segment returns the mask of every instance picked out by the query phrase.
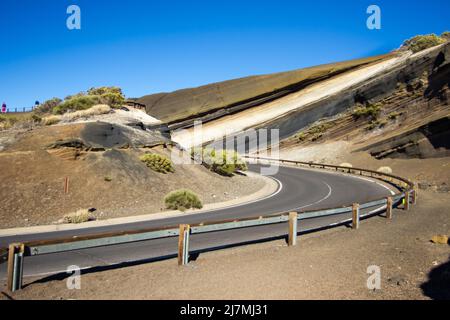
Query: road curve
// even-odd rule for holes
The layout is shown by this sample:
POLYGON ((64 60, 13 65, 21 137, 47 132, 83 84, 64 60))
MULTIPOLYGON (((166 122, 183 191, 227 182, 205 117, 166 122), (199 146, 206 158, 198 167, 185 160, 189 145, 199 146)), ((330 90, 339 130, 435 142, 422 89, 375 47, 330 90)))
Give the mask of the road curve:
MULTIPOLYGON (((4 247, 13 242, 18 242, 84 235, 96 233, 159 227, 184 223, 191 224, 210 221, 217 221, 237 218, 252 217, 280 212, 321 209, 346 205, 356 202, 361 203, 386 196, 392 195, 392 191, 385 185, 370 179, 338 173, 307 169, 288 166, 280 166, 278 173, 273 176, 280 184, 278 192, 270 197, 254 202, 212 211, 184 216, 118 225, 17 236, 0 237, 0 247, 4 247)), ((175 256, 177 251, 177 239, 175 237, 104 247, 100 247, 61 253, 29 257, 25 258, 24 276, 49 275, 66 271, 68 266, 76 265, 82 268, 107 267, 130 262, 146 261, 175 256)), ((191 239, 191 250, 202 252, 213 248, 217 248, 252 242, 256 240, 279 237, 286 234, 286 225, 278 224, 192 235, 191 239)), ((340 222, 349 218, 349 213, 340 215, 303 220, 298 225, 299 232, 320 228, 340 222)), ((0 269, 0 279, 4 279, 6 274, 6 264, 1 264, 0 269)), ((249 165, 250 170, 259 173, 261 165, 249 165)))

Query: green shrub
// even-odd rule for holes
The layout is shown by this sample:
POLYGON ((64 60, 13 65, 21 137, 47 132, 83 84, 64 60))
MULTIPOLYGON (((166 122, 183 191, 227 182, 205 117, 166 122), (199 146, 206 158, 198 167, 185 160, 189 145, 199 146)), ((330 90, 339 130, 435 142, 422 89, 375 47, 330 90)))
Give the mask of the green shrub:
POLYGON ((93 96, 87 95, 85 96, 77 96, 73 97, 68 100, 65 101, 53 108, 53 113, 56 114, 63 114, 67 112, 71 112, 81 110, 85 110, 90 108, 95 105, 100 104, 100 98, 97 96, 93 96))
POLYGON ((195 158, 201 160, 203 164, 212 171, 224 176, 232 176, 238 171, 246 171, 248 168, 246 163, 239 155, 236 151, 232 150, 217 150, 209 148, 199 148, 192 150, 191 155, 195 158))
POLYGON ((41 105, 35 111, 40 114, 44 113, 63 114, 67 112, 71 112, 88 109, 99 104, 107 105, 114 108, 119 108, 124 104, 125 98, 120 88, 116 87, 101 87, 89 89, 87 93, 83 92, 73 95, 67 96, 64 101, 57 98, 50 99, 41 105))
POLYGON ((307 135, 306 132, 303 131, 295 135, 295 138, 299 140, 301 142, 305 141, 307 139, 307 135))
POLYGON ((399 116, 402 114, 398 112, 392 112, 388 114, 388 119, 392 120, 396 120, 398 117, 399 116))
POLYGON ((109 92, 111 93, 106 93, 99 96, 101 98, 99 98, 101 103, 104 104, 108 105, 114 108, 119 108, 124 104, 125 100, 124 96, 120 94, 109 92))
POLYGON ((58 106, 62 101, 61 99, 57 98, 53 98, 51 99, 46 101, 35 109, 35 113, 39 114, 48 113, 52 113, 54 108, 58 106))
POLYGON ((125 98, 120 87, 100 87, 98 88, 92 88, 88 90, 88 95, 94 96, 98 96, 102 104, 106 104, 114 108, 116 108, 120 107, 124 104, 125 100, 125 98))
POLYGON ((31 117, 32 121, 36 123, 40 123, 42 122, 42 118, 38 115, 34 113, 33 113, 31 117))
POLYGON ((92 88, 88 90, 87 94, 90 95, 99 95, 110 94, 108 93, 114 94, 123 95, 121 88, 117 87, 100 87, 96 88, 92 88))
POLYGON ((172 162, 166 157, 161 155, 155 154, 146 154, 142 156, 141 155, 140 160, 145 163, 148 167, 157 172, 166 174, 167 173, 171 172, 175 172, 172 162))
POLYGON ((365 118, 369 117, 373 119, 377 119, 379 114, 381 110, 382 105, 379 103, 375 104, 368 104, 365 106, 360 105, 355 108, 352 113, 352 116, 357 119, 361 118, 361 117, 365 118))
POLYGON ((164 199, 165 204, 167 209, 177 210, 184 211, 191 208, 201 209, 203 206, 202 202, 196 194, 190 190, 186 189, 181 189, 179 190, 173 191, 166 195, 164 199))
POLYGON ((447 41, 444 38, 440 37, 435 34, 430 34, 428 35, 418 35, 412 38, 405 41, 402 46, 410 50, 414 53, 420 52, 421 51, 441 44, 447 41))
POLYGON ((448 31, 446 31, 441 34, 441 38, 443 38, 449 40, 450 40, 450 32, 448 31))
POLYGON ((381 120, 376 120, 370 121, 368 126, 365 128, 369 131, 373 130, 377 128, 382 128, 386 126, 387 124, 387 120, 383 120, 385 119, 381 120))

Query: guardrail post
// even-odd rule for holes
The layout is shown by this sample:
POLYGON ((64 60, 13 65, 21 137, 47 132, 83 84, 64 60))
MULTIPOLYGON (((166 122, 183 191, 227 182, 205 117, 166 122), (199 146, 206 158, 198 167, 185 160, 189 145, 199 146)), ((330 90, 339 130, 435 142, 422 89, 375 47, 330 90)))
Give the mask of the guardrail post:
POLYGON ((185 224, 181 224, 179 228, 179 232, 178 253, 178 265, 183 266, 181 265, 186 265, 188 264, 189 254, 189 241, 190 229, 190 225, 185 224))
POLYGON ((387 197, 386 212, 386 218, 388 219, 392 219, 393 209, 393 201, 392 197, 387 197))
POLYGON ((25 247, 24 244, 16 244, 18 243, 9 245, 8 261, 7 280, 7 287, 9 291, 13 292, 22 289, 23 269, 23 263, 25 247))
POLYGON ((357 229, 359 228, 360 216, 360 207, 358 203, 354 203, 352 207, 352 227, 353 229, 357 229))
POLYGON ((288 246, 295 246, 297 242, 297 232, 298 216, 297 212, 290 212, 289 215, 289 222, 288 241, 288 246))
POLYGON ((404 210, 407 211, 410 209, 410 199, 411 201, 410 191, 406 191, 405 193, 404 202, 404 210))

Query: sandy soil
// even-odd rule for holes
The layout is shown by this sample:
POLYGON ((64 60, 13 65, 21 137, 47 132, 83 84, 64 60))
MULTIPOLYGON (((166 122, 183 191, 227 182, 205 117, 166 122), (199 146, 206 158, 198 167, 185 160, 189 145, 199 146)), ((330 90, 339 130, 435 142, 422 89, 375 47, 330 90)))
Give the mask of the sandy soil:
POLYGON ((359 230, 352 230, 344 227, 307 235, 300 236, 297 247, 287 247, 283 240, 202 254, 187 267, 178 267, 174 259, 165 261, 81 275, 81 290, 67 290, 65 278, 27 279, 25 289, 12 295, 13 299, 429 299, 450 298, 450 246, 430 243, 431 236, 438 234, 450 234, 449 195, 427 192, 420 193, 420 201, 408 212, 395 209, 393 221, 378 217, 363 221, 359 230), (381 271, 381 290, 371 290, 367 289, 368 267, 374 265, 379 266, 381 271))
POLYGON ((221 176, 200 165, 189 164, 175 165, 175 172, 167 174, 157 173, 146 167, 138 158, 143 154, 149 151, 170 157, 170 150, 162 146, 151 148, 108 148, 104 151, 81 152, 77 156, 74 149, 66 148, 50 150, 46 147, 59 139, 78 139, 83 136, 85 124, 75 124, 41 128, 29 131, 8 135, 2 131, 1 135, 5 148, 0 155, 0 229, 52 224, 58 222, 67 214, 82 208, 97 208, 93 214, 94 218, 102 220, 112 218, 146 214, 165 211, 164 197, 168 192, 182 188, 189 188, 199 195, 204 204, 209 204, 233 200, 255 193, 265 185, 264 180, 239 175, 228 177, 221 176), (69 193, 64 193, 64 178, 69 176, 69 193))

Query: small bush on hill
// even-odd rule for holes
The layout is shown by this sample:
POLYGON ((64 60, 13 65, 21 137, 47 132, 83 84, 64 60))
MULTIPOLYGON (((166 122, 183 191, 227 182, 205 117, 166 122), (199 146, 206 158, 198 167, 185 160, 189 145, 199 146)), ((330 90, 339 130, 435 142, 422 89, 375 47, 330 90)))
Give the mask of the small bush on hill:
POLYGON ((414 53, 420 52, 421 51, 441 44, 447 41, 442 37, 440 37, 435 34, 430 34, 428 35, 418 35, 412 38, 407 40, 403 43, 402 47, 406 48, 410 50, 414 53))
POLYGON ((57 114, 63 114, 67 112, 71 112, 85 110, 100 104, 107 105, 114 108, 119 108, 124 104, 125 98, 120 88, 116 87, 100 87, 98 88, 92 88, 87 91, 87 93, 83 92, 74 95, 70 95, 65 98, 64 101, 58 98, 54 98, 47 101, 42 104, 36 109, 36 113, 41 114, 46 114, 50 113, 57 114))
POLYGON ((388 119, 393 120, 395 120, 402 114, 398 112, 392 112, 388 114, 388 119))
POLYGON ((441 38, 443 38, 449 40, 450 40, 450 32, 448 31, 446 31, 441 34, 441 38))
POLYGON ((207 148, 200 148, 196 149, 193 149, 191 153, 194 158, 201 160, 204 165, 212 171, 225 176, 232 176, 238 171, 246 171, 248 168, 246 163, 240 156, 236 151, 230 150, 219 150, 207 148))
POLYGON ((161 155, 155 154, 146 154, 142 156, 141 155, 140 160, 145 163, 148 167, 157 172, 163 173, 165 174, 171 172, 175 172, 172 162, 166 157, 161 155))
POLYGON ((377 128, 382 128, 386 126, 388 122, 388 121, 384 119, 382 120, 374 120, 370 121, 368 126, 365 128, 369 131, 373 130, 377 128))
POLYGON ((355 108, 352 113, 352 116, 357 119, 362 118, 360 117, 366 118, 370 117, 372 119, 377 119, 382 107, 383 106, 379 103, 375 104, 368 104, 364 106, 360 105, 355 108))
POLYGON ((53 109, 53 113, 56 114, 63 114, 67 112, 71 112, 80 110, 84 110, 88 109, 97 104, 100 104, 100 100, 98 96, 91 96, 88 95, 84 96, 79 96, 73 97, 68 100, 66 100, 54 108, 53 109))
POLYGON ((42 122, 42 118, 38 115, 34 113, 33 113, 31 117, 32 121, 36 123, 40 123, 42 122))
POLYGON ((110 93, 113 94, 123 95, 121 88, 112 86, 113 87, 104 87, 92 88, 88 90, 87 94, 90 95, 99 95, 99 96, 110 93))
POLYGON ((59 105, 62 101, 61 99, 57 98, 53 98, 51 99, 46 101, 35 109, 35 113, 39 114, 48 113, 52 113, 54 108, 59 105))
POLYGON ((165 204, 167 209, 177 210, 184 211, 191 208, 201 209, 203 206, 202 202, 196 194, 190 190, 186 189, 181 189, 179 190, 173 191, 166 195, 164 199, 165 204))

